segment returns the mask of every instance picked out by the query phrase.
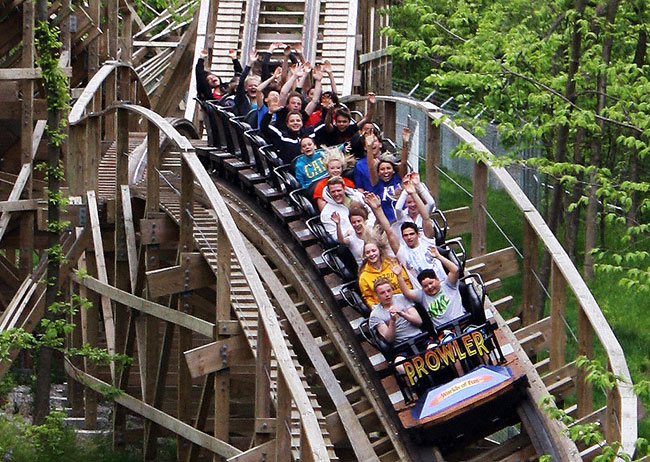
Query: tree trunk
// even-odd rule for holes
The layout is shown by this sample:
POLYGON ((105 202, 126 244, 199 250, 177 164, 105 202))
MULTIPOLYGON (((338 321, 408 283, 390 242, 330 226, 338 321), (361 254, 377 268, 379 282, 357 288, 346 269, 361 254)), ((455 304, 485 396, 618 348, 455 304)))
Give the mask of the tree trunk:
MULTIPOLYGON (((573 186, 567 204, 564 240, 564 247, 571 260, 576 264, 576 248, 582 207, 578 202, 583 192, 582 185, 583 174, 577 174, 577 181, 573 186), (569 205, 575 205, 574 209, 569 212, 569 205)), ((584 160, 582 154, 582 148, 584 140, 585 128, 579 127, 576 132, 576 136, 574 144, 573 164, 582 164, 584 160)))
MULTIPOLYGON (((567 71, 567 80, 565 86, 565 97, 573 103, 576 99, 576 85, 575 76, 579 67, 582 37, 582 33, 577 21, 583 17, 586 4, 586 0, 578 0, 576 4, 576 19, 574 23, 570 54, 570 59, 567 71)), ((563 188, 559 180, 555 180, 547 221, 550 230, 555 234, 562 211, 563 188)), ((568 123, 558 126, 556 142, 555 162, 565 162, 570 128, 568 123)), ((544 251, 539 271, 541 284, 545 287, 549 286, 551 261, 549 253, 544 251)), ((545 292, 540 290, 537 295, 536 312, 538 320, 543 317, 546 300, 545 292)))
MULTIPOLYGON (((644 65, 647 51, 647 34, 645 28, 640 28, 634 58, 634 62, 639 68, 644 65)), ((637 221, 636 213, 638 206, 638 192, 634 191, 631 194, 631 206, 626 212, 626 224, 628 227, 636 225, 637 221)), ((630 155, 628 165, 627 178, 633 182, 638 182, 639 178, 638 167, 638 156, 636 148, 630 155)), ((640 17, 642 12, 638 12, 640 17)), ((634 240, 634 235, 632 237, 634 240)))
MULTIPOLYGON (((594 171, 589 174, 588 201, 586 218, 585 245, 584 276, 587 281, 592 280, 594 275, 593 268, 594 260, 591 252, 596 246, 598 230, 598 222, 597 218, 598 204, 597 190, 598 186, 595 182, 596 172, 594 171)), ((602 61, 606 69, 610 60, 613 41, 613 36, 607 33, 615 18, 619 0, 611 0, 607 6, 606 21, 604 27, 604 35, 602 49, 602 61)), ((590 164, 596 169, 600 168, 601 162, 602 138, 604 134, 604 122, 601 118, 596 120, 600 130, 592 139, 592 153, 590 164)), ((596 114, 601 115, 606 105, 606 97, 607 85, 606 72, 602 72, 598 75, 596 88, 597 98, 596 114)))

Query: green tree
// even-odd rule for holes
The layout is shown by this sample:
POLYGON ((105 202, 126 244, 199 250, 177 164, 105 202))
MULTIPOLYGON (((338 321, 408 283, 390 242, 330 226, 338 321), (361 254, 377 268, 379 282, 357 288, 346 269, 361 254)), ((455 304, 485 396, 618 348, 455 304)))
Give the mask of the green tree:
MULTIPOLYGON (((553 192, 547 202, 545 215, 551 229, 557 233, 562 216, 565 223, 565 244, 570 255, 574 255, 581 208, 587 207, 585 259, 585 275, 590 278, 594 255, 601 258, 599 268, 624 273, 626 283, 650 286, 647 254, 630 245, 631 237, 647 236, 648 184, 642 181, 648 173, 640 168, 648 151, 648 127, 650 111, 646 46, 648 15, 645 1, 620 2, 616 0, 589 2, 582 0, 552 0, 543 2, 476 0, 446 1, 407 0, 387 9, 391 25, 383 30, 393 42, 389 50, 397 59, 429 64, 430 70, 426 83, 455 96, 457 101, 473 103, 462 107, 458 119, 468 125, 485 106, 488 120, 495 120, 505 143, 514 151, 533 146, 540 147, 545 157, 534 162, 554 184, 553 192), (598 242, 598 225, 624 218, 631 227, 616 251, 605 252, 603 238, 598 242), (591 251, 601 246, 600 253, 591 251)), ((540 270, 543 282, 549 281, 549 260, 547 255, 540 270)), ((537 312, 541 316, 544 304, 541 296, 537 312)))

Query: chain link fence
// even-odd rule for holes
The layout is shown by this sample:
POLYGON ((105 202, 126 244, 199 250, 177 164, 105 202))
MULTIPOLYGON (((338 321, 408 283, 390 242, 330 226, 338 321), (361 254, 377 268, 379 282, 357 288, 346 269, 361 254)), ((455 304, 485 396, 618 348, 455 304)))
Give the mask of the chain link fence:
MULTIPOLYGON (((421 162, 426 158, 426 129, 429 122, 425 114, 410 106, 397 104, 396 142, 400 142, 400 134, 403 127, 408 126, 411 130, 411 149, 416 149, 421 162)), ((409 89, 395 81, 393 87, 393 96, 405 97, 430 102, 441 108, 443 112, 452 118, 460 108, 453 98, 440 92, 428 90, 418 85, 409 89)), ((458 140, 446 127, 442 126, 441 131, 441 167, 464 177, 472 178, 473 172, 473 160, 453 156, 452 153, 458 144, 458 140)), ((518 165, 506 168, 532 203, 539 209, 541 198, 541 177, 534 168, 518 165)), ((501 143, 496 125, 489 122, 486 127, 484 136, 476 136, 494 155, 499 156, 510 153, 501 143)), ((531 148, 519 153, 519 158, 526 159, 543 155, 540 149, 531 148)), ((490 188, 501 189, 500 183, 490 176, 487 181, 490 188)), ((483 116, 483 111, 479 111, 479 117, 483 116)))

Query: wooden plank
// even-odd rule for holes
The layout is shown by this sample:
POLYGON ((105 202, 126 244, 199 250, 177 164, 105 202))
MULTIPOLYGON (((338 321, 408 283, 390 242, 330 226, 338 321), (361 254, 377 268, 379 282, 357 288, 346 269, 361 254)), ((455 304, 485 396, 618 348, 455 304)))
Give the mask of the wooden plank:
POLYGON ((503 279, 509 276, 519 273, 518 256, 513 247, 508 247, 477 257, 466 260, 466 269, 480 265, 482 266, 475 271, 480 274, 484 280, 489 280, 497 277, 503 279))
MULTIPOLYGON (((22 165, 21 169, 19 173, 13 188, 8 197, 8 202, 14 201, 18 200, 31 174, 31 165, 27 163, 22 165)), ((6 211, 0 215, 0 242, 5 233, 11 217, 10 212, 6 211)))
POLYGON ((46 120, 38 120, 34 129, 32 140, 32 153, 31 158, 34 159, 40 144, 47 122, 46 120))
POLYGON ((139 297, 109 285, 89 276, 80 277, 76 275, 71 277, 79 284, 90 289, 104 297, 114 300, 129 307, 171 323, 182 326, 186 328, 206 336, 211 336, 215 328, 214 324, 196 317, 139 297))
POLYGON ((198 347, 184 352, 185 358, 188 368, 193 379, 227 368, 250 355, 250 349, 244 336, 239 335, 198 347))
MULTIPOLYGON (((97 206, 96 195, 94 190, 87 191, 88 211, 91 226, 93 245, 95 253, 96 265, 99 282, 108 285, 108 281, 99 219, 97 206)), ((112 307, 110 300, 106 295, 101 295, 101 302, 107 346, 108 354, 115 354, 115 334, 112 307)), ((110 363, 111 375, 115 380, 115 363, 110 363)))
MULTIPOLYGON (((31 80, 36 80, 42 78, 42 73, 40 68, 0 68, 0 81, 8 81, 31 80)), ((63 67, 62 70, 66 76, 71 77, 72 75, 72 67, 63 67)))
POLYGON ((486 250, 486 220, 487 198, 487 178, 488 166, 484 163, 479 161, 474 163, 473 186, 472 215, 472 245, 470 254, 473 258, 484 254, 486 250))
MULTIPOLYGON (((117 403, 169 430, 170 431, 214 453, 227 458, 233 457, 242 453, 239 449, 223 441, 206 434, 150 405, 147 404, 125 393, 114 398, 117 403)), ((67 373, 78 381, 101 388, 103 387, 110 388, 110 385, 74 367, 67 358, 65 361, 65 368, 67 373)))
POLYGON ((471 215, 469 207, 459 207, 461 208, 452 209, 444 211, 448 226, 448 230, 447 237, 455 237, 471 232, 471 215))
POLYGON ((128 185, 121 185, 122 199, 122 206, 123 210, 127 253, 129 268, 129 274, 131 286, 131 291, 134 292, 135 288, 138 269, 138 262, 136 246, 136 241, 131 202, 130 190, 128 185))
POLYGON ((24 200, 8 201, 0 201, 0 212, 11 212, 31 210, 36 210, 37 208, 41 208, 46 205, 44 201, 36 199, 22 199, 24 200))
POLYGON ((555 261, 551 261, 551 298, 550 302, 551 308, 551 317, 552 321, 551 332, 550 359, 551 361, 550 368, 554 370, 559 368, 564 364, 565 360, 566 328, 565 324, 566 304, 566 283, 555 261))
POLYGON ((266 460, 270 460, 270 455, 275 454, 276 450, 276 443, 275 439, 273 439, 257 446, 253 447, 237 456, 232 457, 227 460, 227 462, 256 462, 266 460))
POLYGON ((538 349, 547 349, 550 342, 551 326, 551 317, 547 317, 533 324, 524 327, 514 332, 516 337, 521 340, 535 333, 539 333, 542 334, 543 340, 540 344, 537 345, 538 349))
POLYGON ((215 276, 211 268, 200 253, 184 253, 181 258, 181 264, 174 266, 146 272, 150 296, 154 298, 172 294, 201 288, 214 285, 215 281, 215 276))
POLYGON ((523 262, 522 301, 521 315, 524 325, 531 324, 537 320, 537 311, 536 307, 537 299, 537 293, 540 289, 538 285, 536 277, 538 254, 538 239, 534 229, 529 222, 525 221, 524 226, 523 262))
POLYGON ((160 244, 165 243, 170 244, 178 241, 178 227, 174 221, 166 216, 161 218, 146 218, 140 220, 140 243, 145 245, 160 244))

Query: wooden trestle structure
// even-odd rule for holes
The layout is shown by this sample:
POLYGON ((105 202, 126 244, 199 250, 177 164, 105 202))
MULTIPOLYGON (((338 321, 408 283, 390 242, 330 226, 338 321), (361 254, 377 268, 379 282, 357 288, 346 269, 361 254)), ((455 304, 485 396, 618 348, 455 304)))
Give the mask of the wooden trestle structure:
MULTIPOLYGON (((239 25, 231 24, 233 44, 244 50, 269 38, 250 25, 269 27, 279 10, 270 2, 202 1, 180 35, 171 21, 160 34, 151 33, 155 25, 171 20, 171 13, 145 25, 127 0, 78 5, 71 31, 69 0, 51 6, 61 26, 63 41, 61 64, 70 77, 74 103, 69 114, 69 137, 64 150, 71 227, 60 239, 68 260, 62 269, 64 294, 78 293, 93 301, 93 308, 79 312, 67 344, 76 348, 87 343, 132 356, 135 362, 123 371, 78 360, 64 360, 69 379, 68 397, 72 415, 85 417, 85 428, 96 428, 98 389, 109 384, 125 391, 115 399, 114 440, 117 447, 137 439, 143 440, 145 460, 156 460, 157 436, 178 437, 178 460, 279 461, 359 460, 363 461, 440 460, 414 446, 398 427, 377 380, 361 365, 360 352, 332 309, 334 300, 326 285, 336 279, 315 275, 308 253, 296 247, 252 198, 210 177, 196 152, 215 151, 195 134, 199 119, 192 68, 202 48, 216 49, 223 38, 215 24, 240 8, 239 25), (137 416, 142 428, 126 428, 126 414, 137 416)), ((536 403, 549 392, 559 398, 576 392, 577 404, 566 410, 581 422, 600 421, 608 441, 621 441, 623 449, 632 453, 637 434, 636 399, 622 349, 580 275, 537 211, 505 170, 476 163, 472 206, 447 212, 451 236, 471 231, 472 247, 467 267, 482 275, 489 291, 520 268, 513 248, 486 253, 485 232, 488 170, 500 181, 521 212, 524 233, 523 304, 519 316, 505 321, 498 312, 513 303, 510 296, 487 304, 529 373, 528 406, 521 411, 522 424, 538 425, 544 438, 527 431, 514 441, 484 449, 468 448, 464 455, 471 460, 514 460, 550 447, 558 460, 592 460, 600 447, 576 447, 563 432, 563 426, 537 410, 536 403), (606 353, 608 370, 625 379, 608 392, 606 406, 593 410, 592 390, 565 351, 567 290, 578 301, 577 354, 592 356, 596 340, 606 353), (551 315, 541 320, 534 319, 536 258, 541 245, 552 257, 551 315), (548 359, 533 363, 531 359, 546 351, 548 359)), ((3 2, 3 67, 0 71, 0 116, 3 171, 1 175, 0 260, 0 329, 35 329, 44 313, 43 263, 32 269, 32 255, 46 248, 44 183, 32 167, 41 154, 45 112, 33 48, 33 1, 3 2)), ((347 57, 337 71, 351 92, 367 89, 371 80, 380 91, 389 88, 390 62, 384 52, 385 38, 374 39, 381 22, 374 5, 341 2, 356 12, 357 25, 337 19, 335 1, 304 3, 313 31, 302 30, 305 50, 320 59, 336 49, 347 57)), ((388 96, 378 96, 384 132, 394 139, 397 103, 423 111, 432 121, 443 116, 433 104, 388 96)), ((428 126, 427 183, 437 197, 441 126, 428 126)), ((470 133, 445 120, 442 127, 480 151, 486 150, 470 133)), ((0 375, 7 371, 11 362, 0 362, 0 375)), ((349 106, 360 98, 348 97, 349 106)))

